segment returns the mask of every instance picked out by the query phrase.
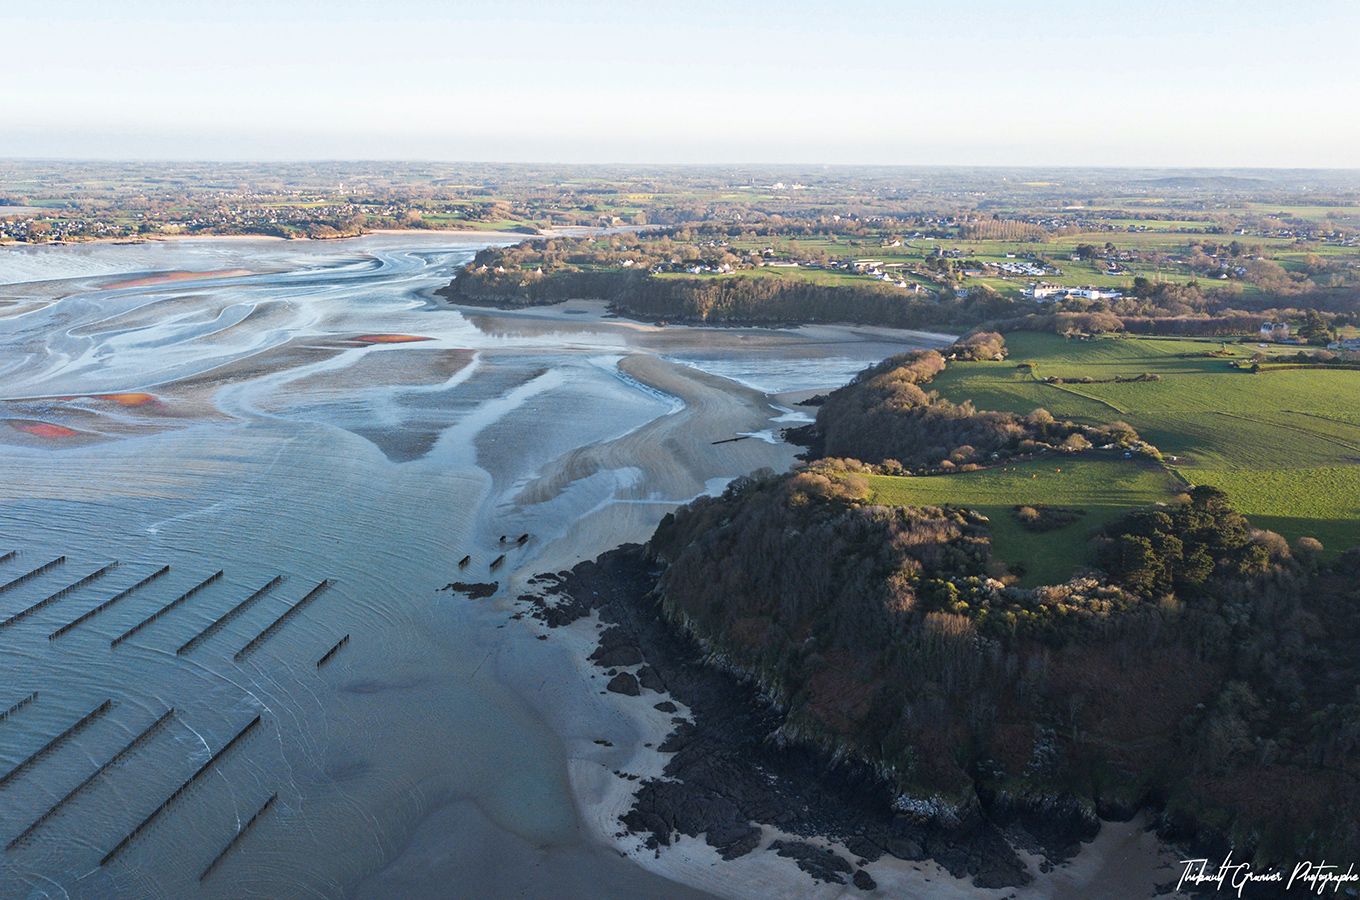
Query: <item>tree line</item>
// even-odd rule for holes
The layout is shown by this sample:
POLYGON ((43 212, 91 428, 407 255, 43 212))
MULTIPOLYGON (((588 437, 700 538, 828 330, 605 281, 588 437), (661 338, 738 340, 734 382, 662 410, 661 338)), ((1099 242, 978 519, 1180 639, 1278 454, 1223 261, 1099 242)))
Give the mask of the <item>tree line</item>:
MULTIPOLYGON (((1124 422, 1090 426, 1056 418, 1041 408, 1023 416, 1010 412, 977 410, 971 402, 955 403, 928 389, 929 383, 948 365, 945 355, 932 349, 897 355, 861 372, 850 383, 824 398, 813 424, 793 433, 794 438, 810 447, 814 456, 850 458, 874 465, 893 475, 906 471, 922 474, 971 469, 1046 452, 1076 453, 1111 444, 1124 448, 1141 444, 1135 430, 1124 422)), ((945 351, 955 359, 997 359, 1005 356, 1004 338, 996 332, 977 332, 945 351)))

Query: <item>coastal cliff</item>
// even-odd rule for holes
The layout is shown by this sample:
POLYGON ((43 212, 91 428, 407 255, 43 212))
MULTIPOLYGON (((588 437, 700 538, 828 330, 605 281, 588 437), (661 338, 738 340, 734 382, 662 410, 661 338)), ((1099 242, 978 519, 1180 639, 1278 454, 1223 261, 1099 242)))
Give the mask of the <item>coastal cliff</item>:
MULTIPOLYGON (((1270 865, 1296 859, 1353 856, 1360 847, 1360 795, 1355 782, 1360 714, 1354 642, 1360 635, 1360 550, 1323 561, 1306 541, 1294 546, 1251 525, 1216 488, 1198 487, 1113 520, 1093 536, 1093 566, 1061 583, 1022 588, 992 554, 993 521, 968 508, 884 505, 870 480, 883 470, 854 460, 821 459, 791 473, 738 479, 719 497, 701 497, 665 518, 645 547, 628 547, 574 570, 538 612, 547 619, 599 609, 608 623, 598 661, 614 670, 610 690, 667 689, 693 711, 661 749, 674 753, 662 780, 644 782, 625 824, 662 847, 679 834, 701 835, 724 855, 743 855, 756 847, 758 826, 837 842, 859 860, 932 858, 980 886, 1019 885, 1032 876, 1016 851, 1038 852, 1051 863, 1069 858, 1107 822, 1152 813, 1164 838, 1270 865), (637 646, 637 659, 608 650, 637 646), (621 666, 641 661, 637 678, 621 666)), ((817 426, 844 422, 849 408, 892 418, 904 446, 917 446, 915 405, 877 402, 902 362, 873 368, 821 405, 817 426)), ((970 408, 962 411, 1012 435, 996 452, 1063 437, 1048 420, 1034 434, 970 408)), ((805 850, 789 850, 814 877, 835 881, 853 875, 850 868, 805 850)))
MULTIPOLYGON (((964 510, 889 511, 862 504, 845 482, 816 497, 805 474, 751 480, 667 518, 648 545, 623 547, 570 572, 543 598, 529 598, 544 621, 560 625, 595 610, 607 625, 594 659, 614 677, 609 690, 685 704, 690 713, 658 749, 670 755, 661 779, 643 781, 622 824, 660 849, 682 835, 699 836, 729 859, 757 850, 764 827, 808 839, 798 862, 814 879, 846 882, 865 861, 931 859, 980 888, 1024 884, 1034 876, 1017 853, 1037 853, 1051 865, 1070 859, 1108 823, 1150 812, 1164 839, 1271 864, 1310 856, 1344 857, 1356 848, 1355 817, 1334 812, 1358 802, 1348 773, 1355 748, 1346 743, 1356 707, 1325 686, 1346 681, 1343 642, 1328 643, 1329 670, 1303 669, 1288 637, 1277 645, 1281 659, 1261 665, 1274 626, 1330 616, 1347 634, 1357 634, 1356 553, 1310 573, 1279 561, 1248 584, 1225 578, 1215 584, 1216 600, 1174 606, 1092 578, 1030 592, 1007 589, 981 575, 942 575, 987 566, 986 524, 964 510), (1029 607, 1043 625, 997 627, 1004 613, 1029 607), (958 601, 948 585, 973 585, 969 610, 945 612, 942 603, 958 601), (1251 606, 1255 627, 1229 623, 1251 606)), ((1189 503, 1185 517, 1229 522, 1235 516, 1210 492, 1189 503)))

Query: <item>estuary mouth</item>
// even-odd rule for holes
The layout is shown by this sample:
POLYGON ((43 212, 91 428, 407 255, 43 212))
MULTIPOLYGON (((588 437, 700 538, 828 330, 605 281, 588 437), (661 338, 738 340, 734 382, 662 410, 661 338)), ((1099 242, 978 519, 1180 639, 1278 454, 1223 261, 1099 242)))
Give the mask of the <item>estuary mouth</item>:
MULTIPOLYGON (((406 840, 407 820, 391 797, 467 797, 469 835, 507 847, 553 846, 572 870, 605 867, 620 884, 646 876, 584 834, 567 758, 634 744, 627 727, 593 704, 594 681, 506 610, 527 579, 646 536, 672 507, 755 468, 788 466, 794 449, 774 441, 713 442, 741 432, 772 435, 779 412, 760 391, 713 373, 758 340, 765 358, 802 361, 771 369, 776 388, 786 370, 830 386, 892 345, 851 336, 832 353, 797 332, 723 334, 697 329, 641 329, 591 308, 588 315, 522 318, 431 309, 421 299, 480 246, 433 236, 381 235, 329 249, 318 266, 315 245, 242 242, 71 248, 84 266, 111 264, 122 252, 145 252, 179 270, 198 254, 248 258, 262 270, 248 278, 135 280, 93 302, 76 288, 5 324, 1 338, 25 354, 23 371, 6 382, 6 478, 0 488, 0 614, 0 683, 24 689, 0 706, 22 705, 2 726, 24 753, 37 752, 96 708, 104 710, 3 787, 29 832, 0 867, 0 893, 21 889, 31 871, 62 883, 90 870, 103 892, 120 894, 137 874, 170 894, 188 889, 226 841, 223 820, 255 821, 242 846, 267 836, 277 846, 262 877, 274 888, 356 883, 381 866, 380 846, 406 840), (45 784, 75 785, 134 741, 132 748, 79 795, 49 816, 45 784), (192 775, 210 761, 221 778, 192 775)), ((229 852, 204 881, 210 884, 245 861, 229 852)))

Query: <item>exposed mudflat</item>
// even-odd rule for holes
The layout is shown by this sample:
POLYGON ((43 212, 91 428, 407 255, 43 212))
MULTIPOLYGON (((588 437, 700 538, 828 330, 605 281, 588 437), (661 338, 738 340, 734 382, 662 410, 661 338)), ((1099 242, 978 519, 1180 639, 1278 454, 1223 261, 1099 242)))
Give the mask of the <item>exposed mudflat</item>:
POLYGON ((742 433, 774 433, 798 411, 776 404, 767 391, 835 385, 871 360, 933 340, 921 335, 790 330, 657 328, 612 319, 590 304, 501 315, 447 308, 432 295, 479 246, 504 239, 384 234, 343 242, 199 241, 0 250, 0 585, 62 556, 63 561, 0 593, 0 657, 0 712, 33 699, 0 724, 0 776, 37 754, 0 788, 5 843, 39 825, 0 857, 0 894, 64 893, 71 896, 423 896, 519 893, 684 896, 675 878, 620 855, 620 843, 597 826, 622 800, 591 779, 600 761, 649 752, 647 737, 584 656, 506 611, 533 572, 566 568, 624 541, 645 539, 668 509, 758 467, 787 467, 794 449, 765 439, 714 444, 742 433), (278 796, 239 845, 200 883, 201 871, 274 793, 278 796), (105 710, 49 749, 42 749, 94 709, 105 710), (476 602, 438 590, 454 582, 471 586, 476 602))

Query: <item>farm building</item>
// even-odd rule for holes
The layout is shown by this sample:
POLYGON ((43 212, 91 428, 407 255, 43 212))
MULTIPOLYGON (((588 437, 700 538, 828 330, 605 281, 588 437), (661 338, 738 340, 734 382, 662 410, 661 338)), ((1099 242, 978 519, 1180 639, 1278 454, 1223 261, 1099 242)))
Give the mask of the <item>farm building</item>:
POLYGON ((1291 332, 1289 324, 1283 321, 1267 321, 1262 323, 1259 334, 1262 340, 1284 341, 1289 339, 1291 332))

